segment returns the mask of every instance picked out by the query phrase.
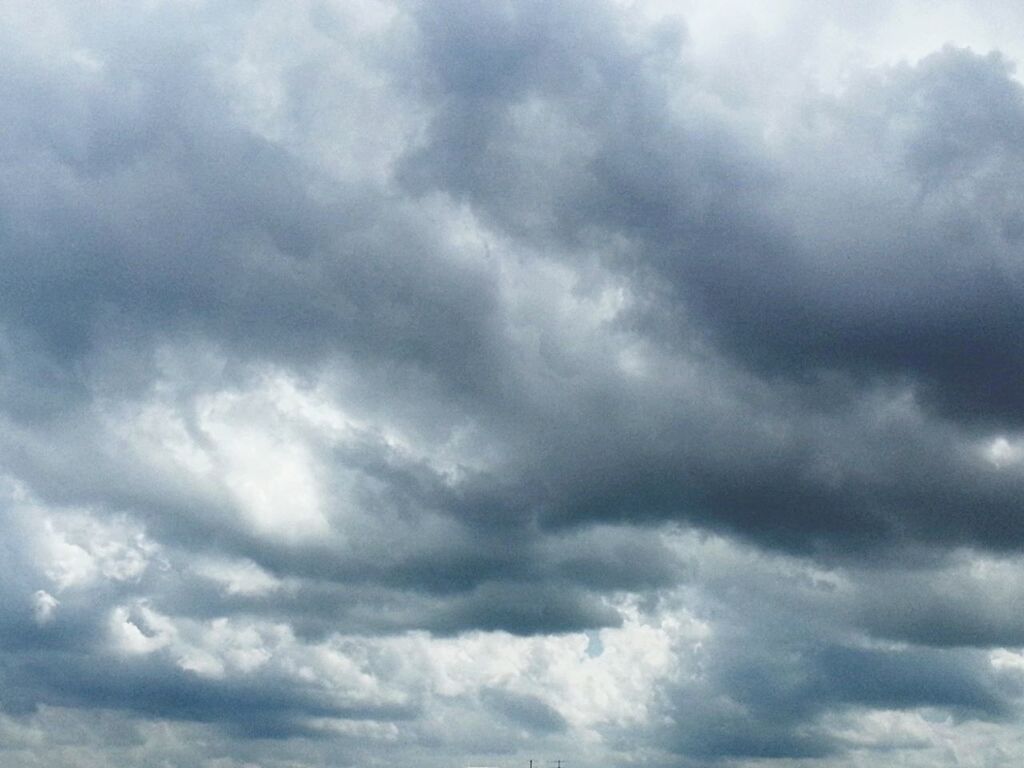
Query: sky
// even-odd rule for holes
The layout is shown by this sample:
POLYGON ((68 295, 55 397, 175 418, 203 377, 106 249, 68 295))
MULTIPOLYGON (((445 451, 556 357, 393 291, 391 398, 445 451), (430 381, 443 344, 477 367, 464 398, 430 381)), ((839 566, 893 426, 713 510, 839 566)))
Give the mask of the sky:
POLYGON ((541 765, 571 768, 991 768, 1024 763, 1024 85, 1024 9, 1008 0, 699 2, 687 0, 102 0, 0 0, 0 764, 6 768, 389 768, 541 765))

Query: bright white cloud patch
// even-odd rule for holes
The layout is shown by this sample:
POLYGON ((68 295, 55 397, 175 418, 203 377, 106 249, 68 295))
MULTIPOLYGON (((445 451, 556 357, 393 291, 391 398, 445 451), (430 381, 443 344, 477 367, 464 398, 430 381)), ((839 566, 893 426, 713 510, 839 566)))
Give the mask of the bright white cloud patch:
POLYGON ((63 510, 42 520, 39 544, 41 557, 46 575, 59 590, 88 586, 99 580, 122 582, 138 581, 158 554, 159 546, 145 535, 141 527, 124 517, 103 519, 94 512, 63 510))
POLYGON ((1016 441, 1012 442, 1005 437, 998 437, 993 439, 984 447, 983 454, 988 461, 998 469, 1019 463, 1024 456, 1024 448, 1016 441))
POLYGON ((57 609, 60 603, 54 596, 44 590, 37 590, 33 596, 33 615, 37 624, 44 625, 51 622, 54 618, 57 609))

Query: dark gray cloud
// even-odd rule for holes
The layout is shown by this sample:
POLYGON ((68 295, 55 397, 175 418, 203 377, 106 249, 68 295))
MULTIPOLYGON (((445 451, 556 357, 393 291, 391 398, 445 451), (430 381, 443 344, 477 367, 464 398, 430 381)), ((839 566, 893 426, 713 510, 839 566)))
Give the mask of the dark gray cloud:
POLYGON ((1019 480, 982 470, 962 449, 989 429, 1015 425, 1013 333, 1021 324, 1012 231, 1015 136, 1021 129, 1021 93, 1004 59, 948 48, 912 65, 866 75, 839 98, 811 98, 799 106, 806 115, 780 153, 763 145, 735 115, 666 106, 710 98, 693 69, 678 62, 680 34, 630 41, 607 18, 567 3, 541 21, 528 7, 469 11, 457 3, 422 6, 420 29, 437 104, 426 143, 408 154, 398 176, 413 192, 433 187, 469 204, 481 217, 515 240, 575 261, 618 236, 628 245, 607 263, 630 279, 632 290, 651 299, 638 305, 633 330, 652 343, 672 345, 707 339, 738 366, 710 385, 735 390, 742 403, 710 424, 707 411, 665 402, 678 392, 652 391, 605 380, 591 398, 577 380, 563 383, 576 394, 575 418, 523 440, 552 446, 526 484, 551 490, 536 502, 547 521, 683 517, 727 526, 782 546, 871 548, 906 537, 1017 546, 1019 480), (871 393, 912 396, 917 424, 880 423, 871 393), (751 449, 763 435, 749 429, 742 408, 781 425, 777 441, 751 449), (836 470, 822 474, 812 468, 824 453, 836 470), (720 453, 743 452, 735 463, 720 453), (480 34, 475 48, 462 38, 480 34), (760 379, 751 393, 747 375, 760 379))
POLYGON ((842 740, 817 723, 821 715, 849 709, 903 710, 928 707, 948 709, 960 718, 1003 719, 1014 711, 1010 696, 999 688, 984 656, 929 650, 878 650, 829 645, 807 647, 771 644, 750 636, 737 641, 735 652, 711 658, 707 687, 687 686, 672 693, 676 723, 667 734, 672 749, 683 754, 712 758, 762 757, 818 757, 843 751, 842 740))
POLYGON ((535 697, 511 694, 505 691, 488 689, 482 692, 481 697, 485 705, 512 721, 520 724, 532 731, 546 732, 563 730, 567 727, 564 718, 550 706, 535 697))
POLYGON ((442 96, 427 144, 408 157, 408 177, 466 199, 500 227, 522 237, 585 247, 616 234, 636 242, 635 256, 621 267, 658 275, 660 285, 731 352, 760 371, 800 378, 826 371, 915 383, 924 399, 949 417, 1013 422, 1020 405, 1013 398, 1014 345, 1009 342, 1020 322, 1019 273, 1015 266, 1018 145, 1024 122, 1022 93, 1005 58, 949 47, 911 65, 866 75, 839 98, 812 97, 799 106, 805 114, 781 157, 757 140, 737 116, 696 109, 704 85, 692 68, 679 63, 680 33, 629 44, 601 16, 568 3, 541 23, 528 7, 468 13, 457 3, 425 6, 422 28, 442 96), (462 37, 479 28, 490 66, 480 65, 480 50, 462 44, 462 37), (457 45, 460 66, 453 66, 436 48, 457 45), (519 57, 499 54, 514 45, 519 57), (685 105, 669 111, 670 99, 685 105))
MULTIPOLYGON (((160 31, 116 29, 125 39, 99 40, 105 60, 101 71, 78 82, 37 84, 45 72, 15 70, 5 79, 9 158, 4 202, 5 324, 12 355, 25 354, 58 382, 81 388, 92 357, 110 347, 128 346, 143 359, 154 344, 193 337, 216 344, 231 358, 282 359, 293 364, 327 355, 383 355, 389 365, 410 365, 456 389, 473 386, 474 374, 488 372, 486 338, 494 310, 488 277, 445 258, 435 234, 420 214, 390 205, 385 189, 332 184, 326 200, 312 193, 318 172, 280 147, 242 128, 225 109, 224 98, 201 63, 208 43, 197 32, 169 44, 160 31), (43 115, 61 115, 57 124, 37 125, 43 115)), ((6 366, 15 395, 25 396, 13 358, 6 366)))

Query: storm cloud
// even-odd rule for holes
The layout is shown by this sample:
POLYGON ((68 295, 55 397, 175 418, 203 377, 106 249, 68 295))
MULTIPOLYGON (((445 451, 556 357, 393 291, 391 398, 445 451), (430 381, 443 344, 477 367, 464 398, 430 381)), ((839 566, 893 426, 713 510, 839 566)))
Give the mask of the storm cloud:
POLYGON ((0 759, 4 765, 263 766, 506 764, 561 757, 571 765, 867 765, 996 765, 1019 761, 1024 669, 1024 420, 1024 270, 1024 90, 1015 71, 1024 17, 1008 4, 903 3, 848 13, 831 4, 778 3, 761 10, 655 2, 342 0, 294 3, 8 4, 0 9, 0 759))

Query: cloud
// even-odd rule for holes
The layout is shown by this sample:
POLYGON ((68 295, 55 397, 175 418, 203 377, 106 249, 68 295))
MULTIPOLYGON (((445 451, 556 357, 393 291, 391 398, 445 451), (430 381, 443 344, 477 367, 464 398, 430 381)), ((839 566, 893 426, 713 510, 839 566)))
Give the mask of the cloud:
MULTIPOLYGON (((789 4, 779 15, 682 7, 678 18, 657 4, 352 0, 345 3, 181 4, 9 7, 0 37, 0 262, 0 739, 6 763, 250 766, 515 762, 534 749, 597 764, 698 764, 796 758, 821 766, 857 765, 882 750, 897 764, 950 764, 971 750, 996 764, 1015 761, 1023 629, 1016 616, 1024 475, 1020 470, 1020 151, 1024 104, 1011 52, 934 41, 933 18, 918 40, 889 33, 914 2, 852 20, 831 5, 789 4)), ((1011 10, 944 3, 936 18, 970 17, 990 33, 1011 10)))

